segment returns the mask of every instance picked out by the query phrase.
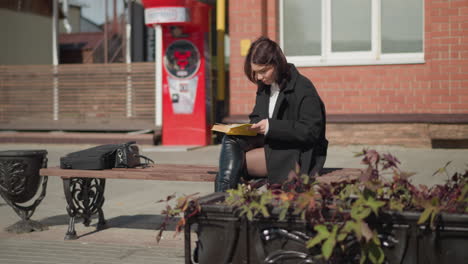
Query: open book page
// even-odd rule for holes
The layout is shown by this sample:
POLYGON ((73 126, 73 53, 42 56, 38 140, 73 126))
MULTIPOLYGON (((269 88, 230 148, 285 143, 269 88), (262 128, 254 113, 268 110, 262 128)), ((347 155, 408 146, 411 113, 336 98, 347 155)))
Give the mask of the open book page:
POLYGON ((214 124, 211 130, 224 133, 228 135, 236 135, 251 136, 255 136, 258 134, 254 131, 249 130, 249 128, 253 125, 251 124, 214 124))

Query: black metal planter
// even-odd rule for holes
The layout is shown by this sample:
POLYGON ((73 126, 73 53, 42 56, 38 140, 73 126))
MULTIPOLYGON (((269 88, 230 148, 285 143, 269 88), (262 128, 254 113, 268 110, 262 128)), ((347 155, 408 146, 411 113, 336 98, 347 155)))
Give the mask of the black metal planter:
POLYGON ((436 227, 434 231, 428 226, 417 225, 420 214, 415 212, 391 213, 389 212, 381 217, 381 223, 388 226, 383 233, 383 241, 387 244, 384 250, 388 263, 392 263, 413 264, 413 263, 444 264, 467 263, 468 257, 468 215, 441 213, 436 221, 436 227))
POLYGON ((6 228, 8 232, 22 233, 34 231, 40 231, 48 229, 48 227, 38 222, 30 220, 35 210, 45 196, 48 178, 39 176, 39 169, 47 167, 47 150, 10 150, 8 151, 0 151, 0 194, 5 201, 11 206, 21 219, 20 221, 6 228), (25 205, 35 197, 41 185, 42 189, 38 197, 29 205, 25 205))
MULTIPOLYGON (((299 219, 293 218, 286 221, 278 221, 275 217, 267 218, 255 218, 252 222, 238 216, 233 208, 217 203, 224 200, 225 194, 216 193, 203 197, 200 201, 203 212, 190 220, 185 229, 185 263, 237 263, 359 263, 359 248, 343 256, 338 255, 333 262, 326 262, 316 257, 320 252, 316 249, 307 249, 304 244, 310 237, 312 228, 299 219), (195 223, 198 237, 197 245, 195 250, 191 249, 190 242, 190 229, 195 223)), ((416 224, 420 213, 395 213, 389 212, 376 219, 377 223, 381 228, 380 238, 385 252, 387 263, 420 264, 466 263, 468 256, 468 215, 448 214, 442 214, 437 221, 437 227, 435 231, 416 224)))
POLYGON ((286 221, 278 221, 274 218, 264 219, 257 218, 252 221, 248 221, 243 217, 238 217, 234 208, 216 203, 224 200, 226 194, 220 193, 214 193, 199 200, 202 205, 202 213, 188 222, 185 231, 185 247, 186 264, 193 263, 190 245, 190 232, 192 224, 197 224, 196 230, 198 237, 197 246, 194 252, 193 261, 200 263, 317 263, 313 256, 319 253, 308 250, 305 246, 308 237, 307 228, 304 222, 297 219, 290 219, 286 221))

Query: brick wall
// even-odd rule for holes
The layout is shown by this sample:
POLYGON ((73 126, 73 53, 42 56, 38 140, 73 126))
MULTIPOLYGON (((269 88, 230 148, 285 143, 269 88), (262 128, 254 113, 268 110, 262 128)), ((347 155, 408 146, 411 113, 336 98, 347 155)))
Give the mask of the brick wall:
POLYGON ((241 40, 248 39, 252 41, 262 35, 268 35, 276 40, 277 36, 275 23, 277 23, 275 16, 269 14, 276 14, 276 1, 272 0, 243 0, 239 1, 229 1, 229 29, 231 41, 230 44, 230 109, 230 114, 245 114, 250 112, 255 101, 255 86, 246 79, 243 72, 244 58, 240 53, 241 49, 240 44, 241 40), (265 16, 265 12, 270 15, 265 16))
MULTIPOLYGON (((298 70, 310 78, 314 83, 326 105, 328 114, 351 113, 468 113, 468 2, 464 0, 439 1, 435 0, 425 0, 425 30, 424 34, 425 64, 318 67, 303 67, 298 70)), ((254 40, 261 35, 268 35, 271 39, 279 40, 278 27, 278 5, 276 0, 230 0, 229 11, 231 47, 230 70, 230 115, 244 115, 250 112, 254 104, 255 86, 246 79, 243 73, 244 57, 240 55, 240 41, 244 39, 254 40)))

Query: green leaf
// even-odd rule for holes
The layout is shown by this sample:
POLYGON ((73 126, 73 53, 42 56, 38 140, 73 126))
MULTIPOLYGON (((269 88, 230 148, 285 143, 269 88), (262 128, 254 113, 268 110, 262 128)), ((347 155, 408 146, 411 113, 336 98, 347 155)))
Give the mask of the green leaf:
MULTIPOLYGON (((467 197, 468 193, 468 184, 464 184, 466 185, 463 187, 461 195, 460 195, 458 200, 461 201, 463 201, 464 198, 467 197)), ((468 198, 464 200, 466 201, 467 202, 468 202, 468 198)))
POLYGON ((395 210, 401 212, 402 212, 404 208, 404 204, 401 201, 397 200, 390 200, 390 210, 395 210))
POLYGON ((368 253, 369 259, 370 261, 375 264, 379 264, 384 262, 385 258, 384 252, 383 251, 381 247, 373 243, 371 243, 369 247, 369 255, 368 253))
POLYGON ((432 176, 434 176, 438 174, 442 174, 447 172, 446 167, 447 169, 448 165, 453 161, 448 161, 450 162, 447 162, 445 166, 441 168, 440 168, 435 172, 434 172, 432 176))
POLYGON ((269 204, 272 198, 271 190, 269 190, 265 192, 261 195, 260 202, 261 205, 269 204))
POLYGON ((240 212, 239 216, 241 216, 241 217, 245 215, 246 215, 247 211, 246 207, 245 206, 241 206, 243 207, 240 207, 240 212))
POLYGON ((247 219, 251 221, 252 219, 253 221, 253 213, 251 209, 249 208, 248 208, 246 213, 247 219))
POLYGON ((351 187, 351 185, 349 185, 345 187, 340 191, 339 196, 340 199, 343 200, 348 199, 352 192, 351 187))
POLYGON ((447 166, 449 165, 453 162, 452 161, 448 161, 444 167, 445 168, 449 167, 447 166))
POLYGON ((341 242, 345 240, 348 235, 348 233, 340 233, 339 235, 338 233, 337 240, 339 242, 341 242))
POLYGON ((375 214, 378 215, 378 212, 379 208, 385 205, 385 202, 376 200, 372 197, 369 197, 367 201, 366 200, 366 205, 370 207, 375 214))
POLYGON ((268 212, 267 208, 264 206, 262 206, 261 209, 261 211, 264 217, 269 217, 270 215, 268 212))
POLYGON ((434 176, 438 174, 443 174, 441 173, 445 172, 445 168, 440 168, 431 175, 434 176))
POLYGON ((305 220, 306 216, 306 211, 304 211, 306 210, 302 211, 301 216, 300 216, 302 220, 305 220))
POLYGON ((343 231, 347 233, 352 232, 354 229, 355 231, 356 226, 356 222, 355 222, 351 220, 350 220, 346 222, 342 230, 343 231))
POLYGON ((346 222, 344 226, 341 230, 341 232, 347 235, 352 232, 354 232, 355 233, 358 240, 361 240, 361 234, 360 230, 359 232, 355 231, 357 230, 356 226, 356 222, 355 222, 351 220, 346 222))
MULTIPOLYGON (((303 174, 302 176, 301 174, 301 178, 304 184, 307 184, 305 185, 309 184, 310 178, 307 174, 303 174)), ((313 174, 312 176, 314 176, 313 174)))
POLYGON ((325 239, 326 238, 321 237, 319 234, 317 235, 316 236, 312 238, 307 241, 306 246, 307 248, 311 248, 315 246, 325 239))
POLYGON ((374 234, 372 239, 373 243, 374 243, 379 246, 381 245, 381 244, 380 240, 378 236, 378 232, 376 231, 374 231, 374 234))
POLYGON ((351 210, 351 216, 353 219, 360 220, 364 219, 370 215, 371 211, 371 209, 370 208, 366 208, 361 206, 353 206, 353 208, 351 210))
POLYGON ((332 231, 322 246, 322 255, 326 258, 324 259, 329 259, 332 254, 334 248, 336 244, 336 239, 338 230, 338 226, 336 225, 334 225, 332 231))
POLYGON ((316 225, 315 227, 314 225, 314 230, 316 230, 319 234, 324 236, 326 237, 330 235, 330 233, 325 225, 316 225))
POLYGON ((309 248, 313 247, 329 237, 330 235, 330 233, 325 225, 315 225, 314 228, 317 232, 317 235, 314 237, 308 240, 307 244, 307 248, 309 248))
POLYGON ((432 207, 427 207, 429 208, 425 208, 425 209, 421 215, 420 216, 418 220, 417 224, 422 224, 426 222, 429 218, 433 212, 434 210, 434 208, 432 207))
POLYGON ((295 208, 293 212, 294 216, 295 215, 299 214, 305 211, 305 209, 304 208, 296 207, 295 208))
POLYGON ((354 152, 354 157, 359 157, 364 155, 366 151, 365 148, 363 151, 359 152, 354 152))
POLYGON ((336 243, 336 240, 334 236, 331 236, 326 240, 322 246, 322 254, 327 261, 331 256, 336 243))
POLYGON ((287 215, 288 209, 286 208, 281 208, 279 216, 279 220, 281 221, 285 219, 286 217, 286 213, 287 215))
POLYGON ((361 224, 362 220, 358 220, 353 227, 353 230, 359 242, 360 240, 361 242, 362 236, 361 224))
POLYGON ((334 237, 336 237, 338 230, 338 225, 334 225, 332 231, 331 235, 334 237))
POLYGON ((367 254, 366 250, 363 249, 365 248, 361 248, 360 264, 362 264, 366 263, 367 258, 367 254))

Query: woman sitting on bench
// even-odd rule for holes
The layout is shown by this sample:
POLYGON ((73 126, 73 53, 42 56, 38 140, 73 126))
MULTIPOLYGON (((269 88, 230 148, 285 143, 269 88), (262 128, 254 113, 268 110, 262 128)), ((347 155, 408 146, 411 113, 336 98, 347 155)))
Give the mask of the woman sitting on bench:
POLYGON ((236 188, 241 178, 248 179, 266 176, 269 184, 282 184, 288 177, 289 173, 299 166, 301 174, 315 176, 324 165, 328 143, 325 137, 325 107, 312 82, 298 72, 293 64, 288 64, 284 55, 277 43, 265 37, 260 37, 250 47, 244 66, 244 72, 249 80, 257 84, 256 101, 253 111, 249 116, 252 125, 251 129, 256 131, 258 135, 254 137, 244 136, 230 136, 226 135, 223 137, 219 163, 219 170, 215 183, 215 192, 222 192, 232 188, 236 188))

